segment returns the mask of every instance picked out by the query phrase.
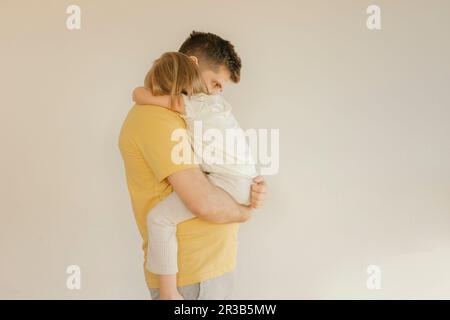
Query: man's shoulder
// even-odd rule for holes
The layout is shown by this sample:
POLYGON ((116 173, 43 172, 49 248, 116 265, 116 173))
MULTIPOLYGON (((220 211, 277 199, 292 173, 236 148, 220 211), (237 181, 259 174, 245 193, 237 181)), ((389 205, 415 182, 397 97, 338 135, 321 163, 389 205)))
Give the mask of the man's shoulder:
POLYGON ((152 105, 143 105, 135 104, 131 109, 125 121, 126 124, 136 129, 144 129, 148 130, 168 128, 185 128, 185 123, 178 113, 163 107, 152 105))
POLYGON ((132 107, 128 113, 120 131, 119 138, 121 144, 128 141, 150 141, 156 139, 161 140, 161 137, 165 136, 170 137, 173 132, 178 129, 186 129, 186 125, 183 119, 177 113, 162 107, 150 105, 139 105, 137 104, 132 107))
MULTIPOLYGON (((179 113, 173 111, 165 107, 158 106, 154 105, 142 105, 136 104, 132 107, 131 111, 138 114, 146 119, 150 117, 155 117, 164 118, 170 120, 178 121, 181 120, 179 113)), ((147 120, 151 120, 153 119, 149 119, 147 120)))

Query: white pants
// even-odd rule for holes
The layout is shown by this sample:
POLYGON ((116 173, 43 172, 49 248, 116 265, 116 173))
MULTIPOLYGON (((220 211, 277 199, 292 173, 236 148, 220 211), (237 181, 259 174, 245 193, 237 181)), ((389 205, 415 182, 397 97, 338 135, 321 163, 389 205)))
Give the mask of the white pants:
MULTIPOLYGON (((150 210, 147 218, 148 236, 147 259, 147 269, 151 272, 160 275, 172 275, 178 272, 177 256, 178 252, 177 248, 176 227, 177 224, 195 217, 185 206, 175 191, 172 193, 150 210)), ((240 204, 248 204, 250 199, 250 194, 252 179, 247 177, 242 177, 210 173, 207 176, 211 183, 225 190, 240 204)))

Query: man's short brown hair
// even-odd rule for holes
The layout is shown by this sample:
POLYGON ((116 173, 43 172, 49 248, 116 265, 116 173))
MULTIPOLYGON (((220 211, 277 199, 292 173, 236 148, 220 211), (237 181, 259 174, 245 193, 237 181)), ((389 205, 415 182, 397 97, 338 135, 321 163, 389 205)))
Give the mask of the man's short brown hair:
POLYGON ((231 79, 234 83, 238 83, 240 79, 241 62, 240 58, 234 49, 234 46, 228 41, 223 39, 215 34, 195 31, 192 31, 189 37, 184 41, 179 50, 179 52, 183 53, 189 56, 196 56, 200 62, 200 67, 203 65, 211 67, 216 70, 222 65, 229 70, 231 79))

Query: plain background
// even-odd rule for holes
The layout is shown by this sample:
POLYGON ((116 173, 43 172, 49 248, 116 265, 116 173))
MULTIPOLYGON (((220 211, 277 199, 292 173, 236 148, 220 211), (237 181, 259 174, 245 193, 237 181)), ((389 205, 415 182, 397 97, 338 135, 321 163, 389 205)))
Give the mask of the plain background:
POLYGON ((277 175, 266 177, 271 189, 267 202, 241 230, 235 298, 271 299, 360 298, 450 298, 450 87, 449 43, 450 9, 449 1, 266 1, 86 1, 34 1, 0 0, 1 181, 0 226, 0 298, 125 299, 149 299, 143 276, 141 242, 133 216, 117 141, 120 128, 131 105, 131 89, 141 84, 153 60, 165 51, 175 51, 192 30, 210 31, 233 42, 243 61, 242 82, 227 89, 225 96, 234 107, 235 114, 244 128, 280 129, 280 169, 277 175), (373 3, 381 6, 382 30, 372 32, 366 28, 366 8, 373 3), (66 267, 73 264, 82 267, 82 289, 73 291, 66 289, 66 267), (68 31, 66 8, 73 3, 81 6, 81 31, 68 31), (367 290, 367 265, 379 265, 383 283, 380 290, 367 290))

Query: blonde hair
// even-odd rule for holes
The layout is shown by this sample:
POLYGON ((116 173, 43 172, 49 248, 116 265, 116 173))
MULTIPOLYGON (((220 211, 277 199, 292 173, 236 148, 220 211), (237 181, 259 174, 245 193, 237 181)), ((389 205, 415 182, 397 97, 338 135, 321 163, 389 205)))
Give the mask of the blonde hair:
POLYGON ((207 88, 202 78, 198 67, 187 55, 177 52, 166 52, 159 58, 155 60, 153 65, 147 74, 144 81, 144 86, 150 90, 153 95, 170 95, 170 107, 174 107, 177 100, 178 103, 182 93, 183 94, 190 96, 201 93, 208 93, 207 88))

